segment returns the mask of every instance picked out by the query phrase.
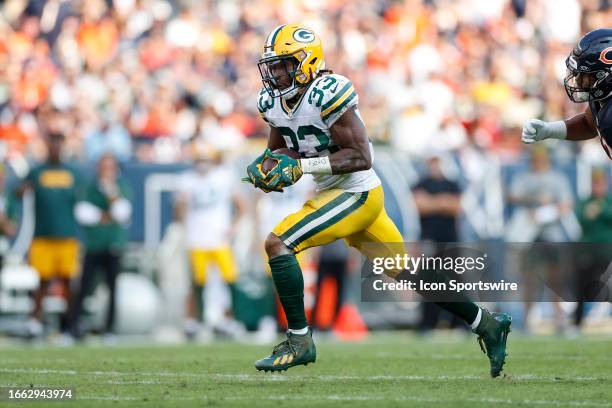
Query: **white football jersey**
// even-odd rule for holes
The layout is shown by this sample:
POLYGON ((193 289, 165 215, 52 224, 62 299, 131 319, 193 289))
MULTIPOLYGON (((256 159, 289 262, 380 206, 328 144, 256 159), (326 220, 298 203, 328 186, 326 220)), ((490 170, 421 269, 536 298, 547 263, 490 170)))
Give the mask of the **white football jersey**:
POLYGON ((232 222, 232 191, 235 191, 229 183, 236 177, 231 170, 220 165, 204 174, 193 171, 187 171, 181 177, 177 187, 179 192, 185 196, 187 207, 185 223, 187 242, 190 249, 213 249, 229 245, 228 235, 232 222))
MULTIPOLYGON (((260 93, 258 99, 258 109, 261 117, 273 127, 277 128, 285 140, 287 147, 300 153, 303 158, 326 156, 337 151, 340 147, 332 141, 330 129, 335 122, 350 108, 357 106, 358 102, 358 97, 351 81, 342 75, 334 74, 328 74, 316 79, 311 83, 301 99, 291 111, 282 98, 272 98, 264 88, 260 93)), ((350 192, 357 192, 368 191, 380 185, 380 180, 373 169, 351 173, 335 175, 314 175, 318 190, 337 188, 350 192)), ((370 142, 370 148, 373 156, 373 149, 370 142)))

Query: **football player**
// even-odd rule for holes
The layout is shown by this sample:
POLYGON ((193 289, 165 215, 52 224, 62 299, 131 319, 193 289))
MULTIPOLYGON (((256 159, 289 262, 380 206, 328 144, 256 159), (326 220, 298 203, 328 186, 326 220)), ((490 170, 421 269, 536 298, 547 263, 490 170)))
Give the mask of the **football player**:
POLYGON ((609 102, 612 96, 612 29, 596 29, 582 37, 566 59, 567 74, 564 80, 564 86, 569 99, 574 103, 588 102, 584 112, 570 118, 563 120, 548 122, 536 119, 531 119, 525 123, 522 133, 522 141, 528 144, 547 139, 565 139, 573 141, 587 140, 599 136, 601 144, 607 155, 612 159, 612 106, 609 102))
MULTIPOLYGON (((259 370, 282 371, 294 366, 315 362, 316 350, 305 315, 303 298, 304 282, 295 254, 303 250, 342 239, 368 256, 373 257, 369 243, 374 243, 390 253, 394 251, 385 243, 402 243, 402 236, 384 209, 384 195, 380 180, 372 167, 373 149, 358 109, 358 97, 351 80, 326 70, 321 40, 311 29, 295 24, 286 24, 276 28, 268 35, 258 64, 264 86, 258 97, 259 114, 270 126, 268 149, 247 168, 248 180, 263 191, 278 191, 297 182, 303 174, 312 174, 317 184, 317 194, 298 211, 285 217, 266 238, 265 246, 273 279, 288 322, 287 339, 276 346, 270 355, 257 361, 254 366, 259 370), (300 154, 298 159, 273 151, 285 147, 300 154), (265 171, 265 161, 274 160, 277 164, 265 171)), ((470 324, 485 346, 493 376, 500 375, 505 359, 505 349, 511 318, 505 314, 492 314, 470 302, 440 303, 440 305, 470 324)))
MULTIPOLYGON (((188 299, 188 319, 185 325, 185 332, 188 338, 195 338, 199 329, 199 323, 204 321, 204 299, 205 287, 208 281, 210 268, 216 266, 230 291, 232 305, 236 302, 236 285, 238 278, 238 270, 231 245, 237 227, 246 211, 246 204, 240 195, 227 182, 233 179, 233 172, 223 160, 222 153, 212 146, 199 142, 194 142, 192 146, 194 168, 185 172, 179 180, 177 187, 176 205, 177 217, 184 223, 193 279, 192 284, 192 292, 188 299), (234 207, 237 213, 232 217, 234 207)), ((215 331, 230 335, 239 330, 237 323, 233 318, 233 308, 225 311, 225 319, 211 322, 215 331)))

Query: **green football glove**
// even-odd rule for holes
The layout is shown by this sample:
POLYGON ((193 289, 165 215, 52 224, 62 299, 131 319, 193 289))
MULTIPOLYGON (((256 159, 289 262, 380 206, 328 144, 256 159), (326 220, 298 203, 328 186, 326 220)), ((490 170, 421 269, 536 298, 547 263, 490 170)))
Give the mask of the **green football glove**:
POLYGON ((278 188, 283 188, 295 184, 300 179, 303 174, 299 160, 293 158, 284 154, 277 154, 268 151, 267 157, 277 161, 277 164, 266 174, 266 183, 268 187, 273 189, 278 188))
POLYGON ((267 192, 273 191, 282 192, 284 188, 297 182, 302 175, 302 171, 298 160, 294 159, 289 156, 282 154, 276 154, 266 148, 266 151, 247 167, 247 173, 248 177, 241 180, 252 183, 255 187, 267 192), (266 174, 262 168, 262 163, 267 158, 276 161, 276 165, 266 174))
POLYGON ((247 177, 241 180, 252 184, 256 187, 267 193, 271 191, 276 191, 281 192, 283 191, 282 187, 279 187, 275 185, 269 186, 269 179, 268 181, 265 173, 264 173, 262 168, 262 164, 265 159, 271 152, 268 148, 264 153, 255 159, 251 164, 247 166, 247 177))

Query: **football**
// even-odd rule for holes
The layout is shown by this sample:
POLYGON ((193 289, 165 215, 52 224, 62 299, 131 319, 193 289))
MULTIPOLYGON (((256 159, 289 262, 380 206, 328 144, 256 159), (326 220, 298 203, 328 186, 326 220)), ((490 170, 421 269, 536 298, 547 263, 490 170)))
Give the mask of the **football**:
MULTIPOLYGON (((277 160, 269 158, 265 158, 262 164, 262 169, 265 174, 272 170, 277 163, 277 160)), ((299 153, 293 150, 286 148, 279 148, 281 149, 274 150, 273 153, 278 154, 283 154, 291 157, 297 160, 300 156, 299 153)))

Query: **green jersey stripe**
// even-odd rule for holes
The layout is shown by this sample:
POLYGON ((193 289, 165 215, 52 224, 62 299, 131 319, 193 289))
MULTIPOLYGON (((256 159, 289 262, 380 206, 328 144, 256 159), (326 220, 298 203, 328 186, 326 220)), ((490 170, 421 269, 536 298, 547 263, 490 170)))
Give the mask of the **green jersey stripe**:
POLYGON ((345 92, 352 87, 352 83, 350 80, 333 98, 322 106, 321 109, 322 112, 329 108, 329 107, 333 106, 334 103, 343 96, 344 96, 345 92))
POLYGON ((356 97, 356 92, 352 92, 350 96, 345 99, 341 104, 324 116, 322 118, 324 121, 332 115, 340 111, 349 104, 352 99, 356 97))

